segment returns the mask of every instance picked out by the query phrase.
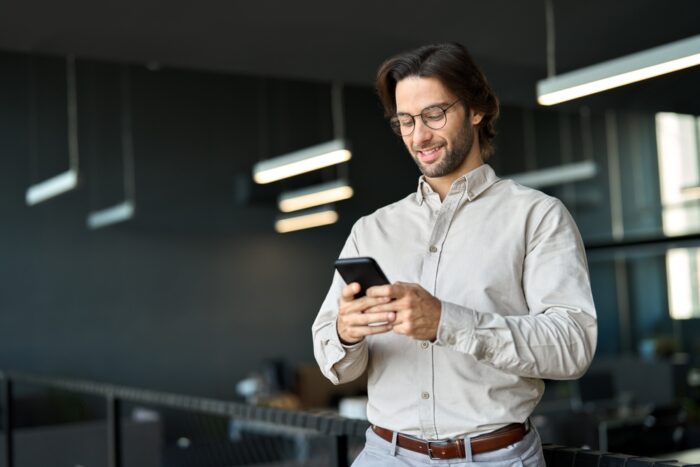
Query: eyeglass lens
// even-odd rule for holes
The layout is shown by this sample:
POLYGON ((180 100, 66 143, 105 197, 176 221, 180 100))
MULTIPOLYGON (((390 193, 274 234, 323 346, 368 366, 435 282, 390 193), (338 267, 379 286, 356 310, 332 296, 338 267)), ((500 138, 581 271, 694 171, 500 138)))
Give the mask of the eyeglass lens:
MULTIPOLYGON (((435 130, 443 128, 446 123, 446 110, 441 107, 435 106, 424 109, 419 115, 424 124, 428 127, 435 130)), ((401 136, 409 136, 413 132, 415 125, 415 119, 418 115, 401 114, 391 119, 390 124, 395 133, 401 136)))

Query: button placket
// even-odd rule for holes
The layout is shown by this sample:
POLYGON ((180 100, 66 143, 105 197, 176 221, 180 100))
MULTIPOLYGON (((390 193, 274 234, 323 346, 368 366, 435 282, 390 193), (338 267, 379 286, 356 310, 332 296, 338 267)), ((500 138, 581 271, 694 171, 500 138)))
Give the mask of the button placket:
MULTIPOLYGON (((421 283, 431 294, 436 295, 437 279, 438 270, 443 244, 447 235, 447 231, 461 199, 463 191, 459 192, 453 190, 444 201, 438 210, 433 212, 435 219, 424 257, 421 273, 421 283)), ((435 373, 432 348, 428 341, 422 341, 419 347, 425 351, 419 351, 420 356, 417 360, 420 364, 418 387, 420 391, 419 408, 419 416, 421 431, 425 437, 437 436, 435 425, 435 405, 431 394, 435 373)))

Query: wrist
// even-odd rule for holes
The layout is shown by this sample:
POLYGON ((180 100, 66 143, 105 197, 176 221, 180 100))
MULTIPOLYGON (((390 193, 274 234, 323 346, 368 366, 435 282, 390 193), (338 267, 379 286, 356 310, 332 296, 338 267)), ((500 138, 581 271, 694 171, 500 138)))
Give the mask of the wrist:
POLYGON ((351 346, 356 344, 363 340, 363 338, 361 338, 355 341, 350 340, 343 338, 342 334, 340 331, 338 322, 336 319, 336 333, 341 344, 345 346, 351 346))
POLYGON ((363 338, 358 339, 360 340, 354 341, 347 341, 341 337, 341 336, 338 332, 338 337, 341 344, 345 346, 352 346, 357 344, 363 340, 363 338))

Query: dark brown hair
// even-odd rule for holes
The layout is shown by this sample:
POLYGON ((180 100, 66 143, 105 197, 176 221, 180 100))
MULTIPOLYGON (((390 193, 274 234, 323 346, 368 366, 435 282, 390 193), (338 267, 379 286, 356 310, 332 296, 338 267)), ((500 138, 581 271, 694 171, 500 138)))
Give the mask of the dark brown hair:
POLYGON ((477 127, 482 158, 487 161, 494 151, 493 140, 496 134, 494 125, 499 113, 499 102, 481 70, 477 66, 464 46, 458 43, 441 43, 424 46, 395 56, 384 62, 377 73, 376 88, 387 118, 393 117, 396 112, 395 88, 398 82, 410 76, 437 78, 449 91, 462 100, 466 107, 485 114, 477 127))

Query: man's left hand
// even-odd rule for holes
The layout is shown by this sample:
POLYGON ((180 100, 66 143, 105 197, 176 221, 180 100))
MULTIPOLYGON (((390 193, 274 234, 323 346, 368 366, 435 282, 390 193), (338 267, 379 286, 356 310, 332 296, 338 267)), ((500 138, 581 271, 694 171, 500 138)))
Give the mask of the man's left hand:
POLYGON ((372 312, 385 312, 393 311, 397 314, 393 325, 393 331, 417 339, 435 341, 441 314, 441 302, 418 284, 397 282, 389 285, 370 287, 367 291, 367 297, 387 297, 393 299, 389 303, 377 305, 368 310, 372 312))

